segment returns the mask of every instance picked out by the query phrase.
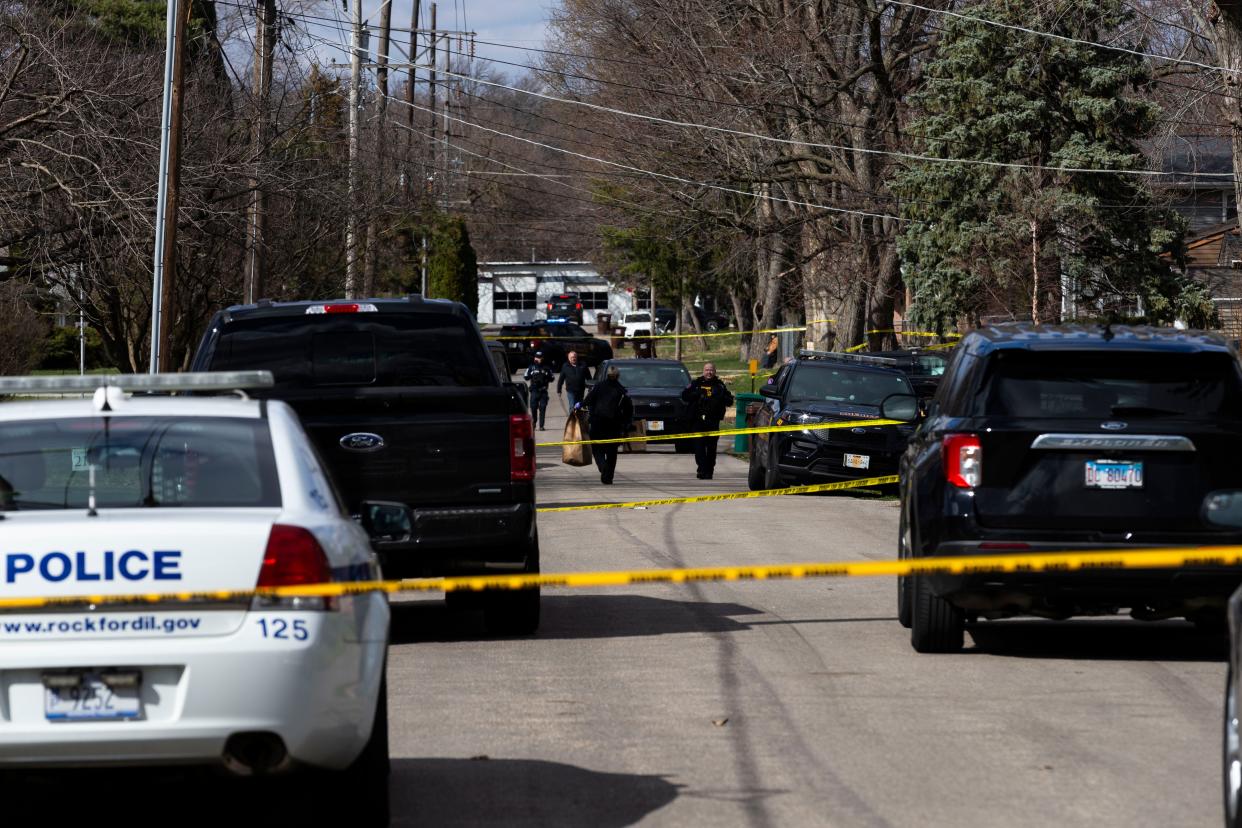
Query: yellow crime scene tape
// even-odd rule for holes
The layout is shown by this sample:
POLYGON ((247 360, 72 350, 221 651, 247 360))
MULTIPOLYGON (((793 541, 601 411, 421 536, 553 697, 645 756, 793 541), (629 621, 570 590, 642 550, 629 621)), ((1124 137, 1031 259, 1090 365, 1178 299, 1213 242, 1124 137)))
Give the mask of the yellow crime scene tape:
MULTIPOLYGON (((734 336, 797 331, 803 331, 811 325, 833 323, 833 319, 811 320, 802 326, 740 331, 731 331, 673 334, 658 334, 625 338, 641 340, 734 336)), ((569 340, 580 340, 582 337, 530 336, 488 336, 483 338, 492 341, 522 341, 534 339, 542 341, 569 340)), ((612 338, 612 334, 592 334, 600 338, 612 338)))
POLYGON ((715 502, 842 490, 887 485, 899 482, 899 475, 886 475, 877 477, 820 484, 812 484, 775 489, 688 496, 625 502, 617 502, 538 508, 537 512, 546 513, 600 510, 622 508, 643 508, 654 506, 715 502))
POLYGON ((11 610, 117 604, 143 604, 241 601, 259 597, 340 597, 375 592, 391 594, 403 593, 529 589, 537 587, 582 588, 716 581, 771 580, 1018 572, 1022 573, 1091 571, 1121 569, 1163 569, 1187 567, 1235 567, 1242 564, 1242 546, 1205 546, 1103 551, 1075 551, 1025 554, 930 557, 906 560, 815 562, 768 565, 517 575, 472 576, 432 579, 345 582, 225 591, 0 598, 0 609, 11 610))
POLYGON ((887 419, 865 419, 840 422, 751 427, 686 433, 651 434, 617 438, 608 438, 591 440, 544 442, 535 444, 539 447, 554 447, 584 445, 613 444, 675 439, 692 439, 705 437, 742 435, 783 432, 865 427, 903 424, 903 421, 887 419))

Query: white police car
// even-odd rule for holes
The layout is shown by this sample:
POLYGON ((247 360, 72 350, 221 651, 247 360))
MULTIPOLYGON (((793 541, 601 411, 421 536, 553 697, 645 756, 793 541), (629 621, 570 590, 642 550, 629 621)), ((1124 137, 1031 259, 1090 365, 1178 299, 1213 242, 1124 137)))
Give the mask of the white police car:
POLYGON ((345 513, 296 417, 284 403, 235 397, 132 395, 125 391, 238 390, 272 383, 268 372, 229 374, 0 379, 0 395, 94 390, 94 398, 0 403, 0 768, 116 764, 212 763, 249 776, 304 766, 347 772, 352 800, 386 819, 388 760, 384 671, 389 612, 386 596, 377 592, 333 598, 299 597, 113 604, 98 600, 37 607, 15 606, 15 598, 207 592, 378 578, 367 533, 345 513))

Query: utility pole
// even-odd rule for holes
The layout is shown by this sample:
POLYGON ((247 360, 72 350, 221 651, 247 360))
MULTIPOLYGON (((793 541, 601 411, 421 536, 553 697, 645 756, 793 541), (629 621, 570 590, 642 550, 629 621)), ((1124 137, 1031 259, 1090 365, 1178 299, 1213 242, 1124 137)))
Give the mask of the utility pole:
POLYGON ((252 141, 254 148, 254 173, 249 182, 251 192, 247 238, 247 251, 243 297, 245 303, 255 303, 264 294, 267 268, 266 252, 267 210, 267 197, 261 177, 269 143, 268 118, 277 22, 276 0, 262 0, 256 20, 256 27, 253 91, 255 108, 252 130, 252 141))
POLYGON ((157 197, 156 237, 152 301, 152 336, 150 369, 152 373, 167 369, 170 357, 170 335, 172 304, 175 288, 175 259, 183 98, 183 72, 184 43, 190 15, 190 0, 169 0, 166 24, 167 38, 165 61, 165 82, 161 137, 161 157, 157 197))
POLYGON ((417 81, 416 71, 418 43, 417 32, 420 20, 420 0, 413 0, 410 33, 408 79, 406 94, 406 147, 405 168, 402 174, 403 196, 407 208, 410 201, 413 175, 410 159, 413 153, 415 120, 415 89, 417 81))
POLYGON ((348 188, 346 243, 346 271, 345 298, 355 298, 358 292, 358 180, 360 84, 361 76, 362 0, 353 0, 351 51, 351 77, 349 97, 348 188))
MULTIPOLYGON (((436 52, 438 39, 437 24, 437 4, 433 2, 430 9, 429 60, 429 93, 431 156, 431 184, 428 203, 434 205, 437 180, 439 151, 436 136, 436 105, 437 91, 436 52)), ((429 276, 428 272, 429 254, 429 229, 425 225, 422 241, 421 286, 421 294, 425 297, 429 295, 429 276)))
MULTIPOLYGON (((388 94, 388 63, 389 55, 392 0, 383 0, 380 11, 380 37, 377 60, 377 87, 378 91, 375 148, 375 162, 378 173, 373 191, 386 201, 386 172, 387 138, 386 117, 388 94)), ((370 215, 367 222, 366 247, 363 287, 364 296, 374 296, 378 267, 378 240, 375 216, 370 215)))

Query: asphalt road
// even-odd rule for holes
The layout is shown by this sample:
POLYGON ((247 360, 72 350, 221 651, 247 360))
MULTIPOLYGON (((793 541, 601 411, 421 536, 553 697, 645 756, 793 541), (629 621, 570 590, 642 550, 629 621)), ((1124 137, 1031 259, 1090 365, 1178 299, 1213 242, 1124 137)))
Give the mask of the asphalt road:
MULTIPOLYGON (((1179 623, 1007 621, 980 624, 961 655, 919 656, 895 618, 892 579, 729 583, 545 592, 543 630, 533 639, 489 640, 477 615, 447 613, 441 600, 417 599, 395 606, 388 676, 394 825, 570 826, 680 825, 797 826, 1191 826, 1220 824, 1219 735, 1226 643, 1179 623)), ((549 572, 893 557, 897 504, 876 497, 838 493, 630 510, 545 514, 539 518, 544 569, 549 572)), ((0 780, 6 817, 90 823, 133 815, 141 822, 222 825, 348 824, 351 793, 327 776, 320 794, 343 805, 345 816, 327 817, 317 801, 282 795, 279 785, 172 771, 64 773, 0 780)), ((616 486, 602 487, 594 470, 562 466, 557 449, 539 451, 538 488, 542 503, 596 502, 745 489, 745 464, 722 456, 714 481, 695 480, 693 458, 661 448, 620 457, 616 486)), ((543 439, 560 433, 559 415, 543 439)))
MULTIPOLYGON (((1147 624, 1125 620, 991 622, 978 626, 961 655, 919 656, 895 618, 893 582, 889 579, 712 584, 545 592, 543 630, 532 640, 487 640, 476 616, 448 614, 438 602, 417 601, 397 607, 390 661, 394 824, 431 825, 893 825, 1219 825, 1219 737, 1225 642, 1179 623, 1147 624)), ((544 514, 539 519, 545 572, 893 557, 897 504, 870 496, 818 495, 627 510, 544 514)), ((541 503, 598 502, 745 489, 745 464, 722 456, 714 481, 695 480, 693 458, 660 448, 620 457, 616 486, 602 487, 594 470, 562 466, 556 449, 539 450, 538 489, 541 503)), ((564 416, 556 416, 542 438, 554 440, 564 416)))

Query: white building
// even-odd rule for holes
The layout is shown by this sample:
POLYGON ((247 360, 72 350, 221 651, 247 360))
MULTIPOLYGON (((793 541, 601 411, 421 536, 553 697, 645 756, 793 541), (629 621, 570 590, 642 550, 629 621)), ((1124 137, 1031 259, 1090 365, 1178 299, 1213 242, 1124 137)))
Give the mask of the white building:
POLYGON ((633 295, 628 289, 613 285, 596 271, 590 262, 584 261, 551 262, 479 262, 478 293, 478 324, 511 324, 528 322, 545 318, 546 304, 551 297, 563 293, 577 293, 582 303, 584 325, 594 325, 598 311, 611 311, 614 320, 619 321, 625 312, 633 309, 633 295))

